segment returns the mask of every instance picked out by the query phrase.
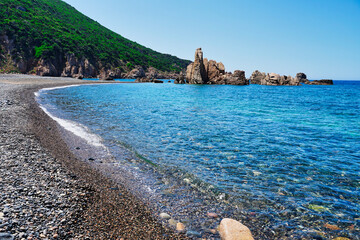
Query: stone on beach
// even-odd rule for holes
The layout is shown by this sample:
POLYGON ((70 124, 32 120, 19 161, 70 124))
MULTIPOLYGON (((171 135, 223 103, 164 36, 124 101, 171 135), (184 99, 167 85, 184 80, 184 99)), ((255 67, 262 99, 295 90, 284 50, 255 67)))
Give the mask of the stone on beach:
POLYGON ((210 218, 218 218, 219 217, 218 214, 212 212, 208 212, 210 213, 207 213, 207 216, 210 218))
POLYGON ((248 227, 235 220, 227 218, 226 218, 221 221, 219 228, 219 232, 222 240, 252 240, 254 239, 248 227))
POLYGON ((160 213, 160 218, 163 219, 170 219, 171 217, 169 214, 165 213, 160 213))
POLYGON ((179 221, 176 225, 176 230, 179 232, 184 232, 186 228, 184 224, 180 222, 179 221))

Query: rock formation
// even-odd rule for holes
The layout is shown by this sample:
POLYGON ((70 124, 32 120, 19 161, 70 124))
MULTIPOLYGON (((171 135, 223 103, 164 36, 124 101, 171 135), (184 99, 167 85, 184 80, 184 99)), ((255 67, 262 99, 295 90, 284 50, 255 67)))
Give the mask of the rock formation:
POLYGON ((299 81, 300 83, 304 83, 310 80, 307 79, 307 78, 306 74, 301 72, 299 73, 297 73, 295 79, 299 81))
POLYGON ((259 70, 257 70, 253 72, 250 78, 250 83, 253 84, 257 84, 261 85, 261 82, 265 79, 266 75, 266 73, 258 71, 259 70))
POLYGON ((58 72, 56 68, 52 62, 43 59, 39 61, 38 66, 36 69, 36 74, 40 76, 57 76, 58 74, 58 72))
POLYGON ((65 67, 61 75, 63 77, 84 78, 90 78, 95 76, 96 74, 95 67, 90 63, 88 59, 83 58, 80 60, 74 56, 76 55, 72 53, 70 54, 66 54, 66 60, 65 67))
POLYGON ((251 84, 267 85, 276 86, 282 85, 291 86, 299 86, 300 82, 298 78, 294 78, 290 76, 281 75, 274 73, 270 73, 266 74, 258 71, 259 70, 255 70, 252 74, 250 78, 251 84))
POLYGON ((243 71, 236 70, 233 74, 229 73, 222 74, 215 78, 210 80, 209 82, 210 84, 229 85, 248 85, 249 83, 245 76, 245 72, 243 71))
POLYGON ((305 84, 312 85, 333 85, 333 80, 327 79, 321 79, 323 80, 319 80, 309 81, 305 82, 305 84))
POLYGON ((208 80, 203 57, 203 53, 201 48, 198 48, 195 53, 195 61, 187 67, 187 79, 190 84, 205 84, 207 81, 208 80))
POLYGON ((111 69, 106 68, 102 68, 100 71, 100 75, 99 73, 98 78, 101 80, 112 80, 121 78, 121 70, 119 68, 111 69))
POLYGON ((225 66, 220 61, 219 63, 213 60, 204 59, 202 50, 200 48, 195 51, 195 61, 189 65, 188 65, 186 73, 186 79, 182 79, 180 78, 175 81, 175 83, 204 84, 218 84, 241 85, 246 85, 250 83, 245 77, 245 72, 237 70, 233 74, 225 72, 225 66))
POLYGON ((146 77, 146 74, 143 68, 141 67, 137 67, 135 68, 125 75, 125 78, 132 79, 142 78, 146 77))

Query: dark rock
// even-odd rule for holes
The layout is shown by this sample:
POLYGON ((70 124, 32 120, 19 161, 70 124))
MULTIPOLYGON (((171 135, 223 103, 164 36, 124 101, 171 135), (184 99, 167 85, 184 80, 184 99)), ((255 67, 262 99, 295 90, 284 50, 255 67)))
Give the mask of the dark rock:
POLYGON ((298 73, 297 72, 295 79, 299 81, 300 83, 304 83, 308 81, 307 77, 305 73, 300 73, 302 72, 298 73))
POLYGON ((156 79, 152 80, 153 83, 163 83, 163 81, 156 79))
POLYGON ((321 79, 323 80, 319 80, 309 81, 305 82, 305 84, 312 85, 333 85, 333 80, 327 79, 321 79))
POLYGON ((12 240, 15 238, 9 233, 0 233, 0 240, 12 240))
POLYGON ((174 83, 177 84, 185 84, 186 83, 185 78, 186 77, 182 74, 181 74, 175 79, 174 83))

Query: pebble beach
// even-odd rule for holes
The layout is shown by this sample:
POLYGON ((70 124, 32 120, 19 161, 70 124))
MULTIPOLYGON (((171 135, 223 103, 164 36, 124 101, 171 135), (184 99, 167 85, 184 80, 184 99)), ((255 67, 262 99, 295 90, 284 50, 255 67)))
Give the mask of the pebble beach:
POLYGON ((43 88, 79 84, 91 84, 91 81, 76 80, 68 78, 51 78, 22 75, 0 75, 0 191, 0 239, 127 239, 186 239, 186 236, 175 232, 162 224, 158 221, 149 207, 134 196, 123 186, 116 184, 83 161, 77 159, 68 147, 61 137, 59 126, 40 109, 34 98, 34 92, 43 88))

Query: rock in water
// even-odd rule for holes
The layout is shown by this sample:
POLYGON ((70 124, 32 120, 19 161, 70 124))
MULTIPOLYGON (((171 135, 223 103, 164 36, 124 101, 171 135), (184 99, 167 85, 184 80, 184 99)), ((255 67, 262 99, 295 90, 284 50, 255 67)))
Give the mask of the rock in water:
POLYGON ((290 76, 281 75, 274 73, 270 73, 266 74, 258 71, 259 70, 257 70, 252 73, 250 80, 251 84, 267 85, 274 86, 284 85, 291 86, 296 86, 300 85, 300 81, 298 78, 294 78, 290 76))
POLYGON ((313 85, 333 85, 333 80, 327 79, 323 79, 321 80, 307 81, 306 84, 313 85))
POLYGON ((267 75, 263 72, 261 72, 257 70, 253 72, 250 78, 250 83, 253 84, 258 84, 260 85, 265 78, 266 76, 267 75))
POLYGON ((235 220, 227 218, 226 218, 221 221, 219 228, 219 232, 222 240, 254 240, 250 231, 246 226, 235 220))
POLYGON ((301 73, 297 73, 295 79, 301 83, 305 83, 308 82, 307 75, 305 73, 299 72, 301 73))
POLYGON ((160 216, 161 219, 170 219, 171 217, 169 214, 165 213, 161 213, 160 216))
POLYGON ((190 84, 205 84, 207 81, 207 75, 204 63, 202 48, 198 48, 195 53, 195 61, 187 67, 187 80, 188 80, 190 84))
POLYGON ((12 240, 15 238, 9 233, 0 233, 0 240, 12 240))

